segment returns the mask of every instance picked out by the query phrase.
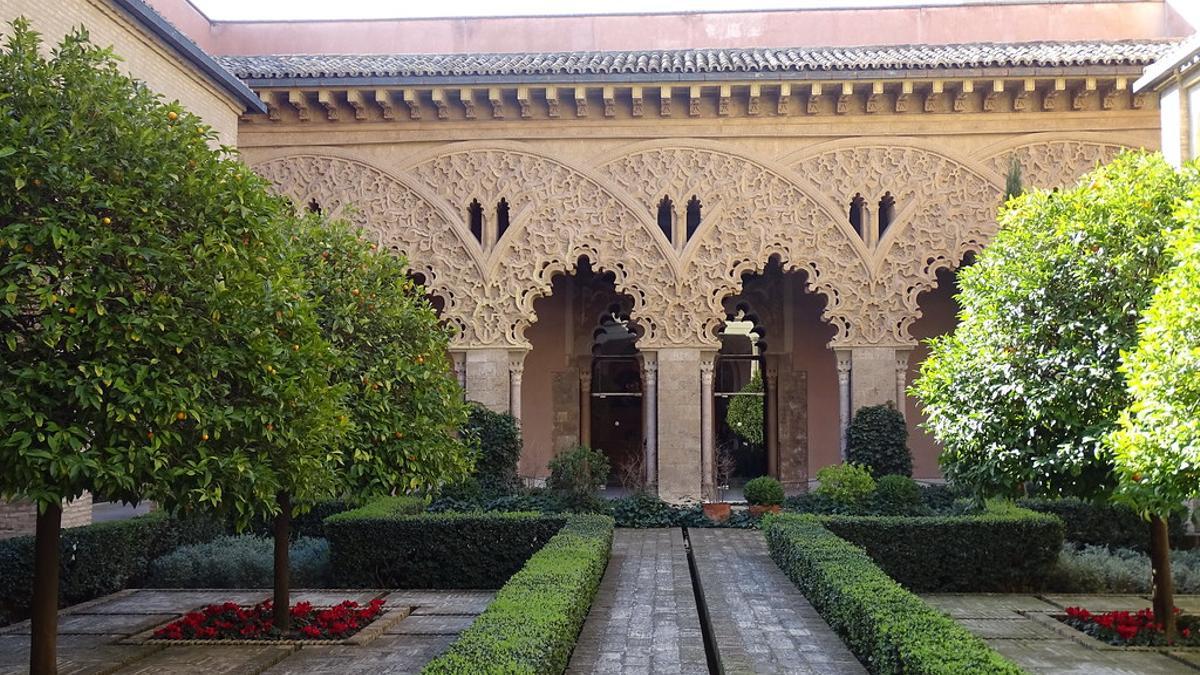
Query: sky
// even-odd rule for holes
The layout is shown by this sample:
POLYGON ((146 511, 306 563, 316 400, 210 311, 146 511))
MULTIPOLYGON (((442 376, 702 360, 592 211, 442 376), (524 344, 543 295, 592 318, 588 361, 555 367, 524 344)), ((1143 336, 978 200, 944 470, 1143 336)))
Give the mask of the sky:
POLYGON ((863 7, 967 4, 962 0, 440 0, 433 2, 414 0, 249 0, 190 0, 195 5, 214 21, 245 20, 324 19, 472 16, 504 16, 637 13, 695 11, 711 11, 827 7, 863 7))

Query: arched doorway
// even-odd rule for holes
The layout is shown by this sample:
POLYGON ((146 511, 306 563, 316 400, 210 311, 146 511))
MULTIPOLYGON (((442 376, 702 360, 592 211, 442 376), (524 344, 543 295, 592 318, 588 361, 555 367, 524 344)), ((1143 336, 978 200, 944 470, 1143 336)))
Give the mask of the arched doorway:
POLYGON ((768 474, 769 468, 766 439, 767 422, 765 379, 765 352, 764 329, 746 305, 742 304, 728 318, 720 334, 721 348, 717 353, 714 369, 714 405, 716 452, 716 483, 718 488, 737 492, 748 479, 768 474))
POLYGON ((591 367, 590 438, 593 447, 604 452, 612 468, 608 484, 630 486, 645 474, 643 438, 643 393, 640 361, 636 345, 637 335, 627 315, 622 314, 620 305, 614 303, 599 317, 593 336, 591 367))

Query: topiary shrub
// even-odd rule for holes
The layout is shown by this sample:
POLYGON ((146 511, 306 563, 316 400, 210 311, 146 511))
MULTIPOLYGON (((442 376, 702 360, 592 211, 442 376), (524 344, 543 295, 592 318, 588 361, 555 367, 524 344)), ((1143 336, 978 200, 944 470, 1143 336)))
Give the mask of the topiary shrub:
POLYGON ((847 430, 847 441, 846 456, 848 462, 866 466, 875 478, 887 475, 912 476, 912 457, 907 445, 908 432, 904 418, 891 404, 859 408, 847 430))
POLYGON ((827 466, 818 471, 817 476, 819 483, 816 493, 828 498, 837 504, 853 510, 863 510, 876 489, 876 483, 869 470, 861 465, 848 463, 844 464, 827 466))
MULTIPOLYGON (((179 547, 174 551, 152 562, 147 586, 158 588, 270 588, 273 582, 273 539, 249 535, 220 537, 210 542, 179 547)), ((295 586, 303 588, 322 588, 327 582, 330 563, 328 542, 324 539, 301 537, 291 543, 289 553, 290 579, 295 586)))
POLYGON ((764 401, 765 397, 761 395, 764 391, 761 371, 757 371, 752 377, 748 383, 740 390, 738 395, 731 398, 726 414, 726 422, 729 428, 738 436, 749 443, 761 446, 764 442, 764 401))
POLYGON ((781 505, 785 498, 783 487, 777 479, 769 476, 761 476, 747 482, 744 487, 744 495, 748 504, 768 506, 781 505))
POLYGON ((909 477, 901 475, 886 475, 878 479, 874 499, 873 510, 878 513, 886 515, 915 515, 923 510, 921 486, 909 477))
POLYGON ((485 494, 506 494, 518 486, 517 470, 522 444, 521 434, 517 421, 512 415, 496 412, 479 403, 472 403, 463 431, 463 437, 478 448, 479 452, 473 476, 485 494))
POLYGON ((591 509, 597 499, 597 492, 606 484, 610 469, 608 460, 602 452, 580 445, 553 458, 549 463, 550 474, 546 485, 552 490, 560 494, 574 509, 591 509))

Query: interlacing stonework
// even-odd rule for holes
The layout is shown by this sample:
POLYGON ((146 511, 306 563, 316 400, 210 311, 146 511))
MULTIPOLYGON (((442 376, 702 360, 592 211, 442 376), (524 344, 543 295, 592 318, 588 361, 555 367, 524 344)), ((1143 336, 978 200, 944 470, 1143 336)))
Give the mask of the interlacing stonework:
POLYGON ((1048 138, 1034 133, 965 157, 926 141, 856 139, 818 144, 783 157, 756 156, 715 141, 650 142, 630 146, 585 165, 513 142, 471 142, 412 160, 400 170, 379 168, 359 159, 311 153, 287 154, 258 163, 254 168, 301 208, 315 202, 326 214, 344 216, 364 228, 381 246, 397 250, 422 274, 431 293, 444 301, 443 317, 457 327, 454 348, 528 348, 524 330, 537 320, 533 301, 550 293, 552 276, 574 270, 580 256, 615 277, 616 290, 632 298, 632 317, 644 332, 638 343, 644 349, 681 346, 712 349, 720 345, 716 334, 727 315, 722 301, 740 291, 742 274, 760 271, 774 257, 788 270, 803 270, 811 289, 825 297, 824 319, 836 328, 830 347, 914 346, 908 327, 919 317, 918 296, 934 286, 938 269, 957 267, 966 253, 978 251, 994 234, 1005 173, 1014 157, 1021 164, 1026 187, 1060 187, 1114 156, 1125 146, 1110 141, 1048 138), (704 215, 694 234, 678 251, 654 222, 658 204, 666 196, 680 209, 693 195, 701 201, 704 215), (510 206, 510 227, 494 242, 476 240, 467 227, 467 205, 474 200, 490 208, 504 198, 510 206), (856 232, 845 215, 852 200, 861 195, 872 219, 878 216, 873 206, 885 195, 894 200, 889 225, 877 241, 856 232))

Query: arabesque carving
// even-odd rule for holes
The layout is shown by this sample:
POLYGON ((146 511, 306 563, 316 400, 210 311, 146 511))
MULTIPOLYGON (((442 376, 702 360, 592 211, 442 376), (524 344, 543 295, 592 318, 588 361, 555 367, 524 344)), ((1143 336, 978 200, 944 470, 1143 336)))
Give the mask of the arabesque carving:
POLYGON ((1100 165, 1108 162, 1128 147, 1118 144, 1071 140, 1050 140, 1021 145, 988 158, 984 163, 1003 176, 1008 173, 1013 158, 1017 159, 1021 167, 1023 184, 1031 188, 1064 188, 1073 185, 1079 177, 1100 165))

